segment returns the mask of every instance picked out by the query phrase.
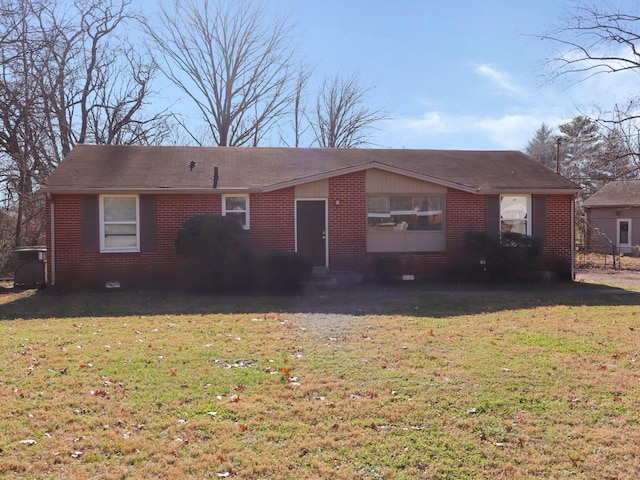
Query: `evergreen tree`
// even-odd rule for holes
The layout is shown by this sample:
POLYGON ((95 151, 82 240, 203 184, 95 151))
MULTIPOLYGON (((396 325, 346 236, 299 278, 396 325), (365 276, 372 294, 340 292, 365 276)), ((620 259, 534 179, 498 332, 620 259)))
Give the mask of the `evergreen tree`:
POLYGON ((587 117, 579 115, 573 118, 570 122, 560 125, 559 129, 562 134, 561 138, 560 161, 560 173, 582 187, 588 195, 595 190, 595 181, 596 173, 593 168, 599 164, 599 160, 602 156, 604 142, 597 125, 594 121, 587 117))
POLYGON ((525 153, 526 153, 544 165, 554 170, 556 166, 557 146, 557 136, 553 134, 553 132, 544 122, 538 130, 537 130, 533 139, 529 141, 525 149, 525 153))

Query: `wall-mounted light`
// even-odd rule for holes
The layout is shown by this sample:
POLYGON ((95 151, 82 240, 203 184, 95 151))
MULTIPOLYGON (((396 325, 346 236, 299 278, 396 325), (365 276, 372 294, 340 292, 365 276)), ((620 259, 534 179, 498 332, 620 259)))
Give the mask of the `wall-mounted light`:
POLYGON ((338 206, 339 206, 341 202, 339 201, 341 200, 337 199, 335 201, 335 205, 338 206))

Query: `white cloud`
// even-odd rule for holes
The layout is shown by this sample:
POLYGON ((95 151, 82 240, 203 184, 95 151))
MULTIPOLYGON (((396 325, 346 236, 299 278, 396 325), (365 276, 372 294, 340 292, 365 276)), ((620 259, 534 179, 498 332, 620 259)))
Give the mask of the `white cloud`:
POLYGON ((624 104, 630 99, 640 96, 639 70, 613 73, 603 73, 581 80, 576 76, 566 75, 536 88, 529 84, 517 84, 510 75, 487 64, 481 64, 475 68, 475 73, 487 79, 504 93, 511 97, 511 101, 488 103, 484 111, 475 106, 474 113, 456 113, 448 110, 443 101, 435 102, 422 98, 417 103, 423 113, 413 116, 401 114, 379 125, 379 138, 375 139, 375 144, 397 148, 488 149, 524 149, 543 123, 553 129, 579 115, 595 115, 598 109, 604 112, 612 110, 615 104, 624 104))
POLYGON ((495 85, 507 93, 522 98, 527 97, 526 90, 512 80, 511 76, 507 73, 494 68, 487 64, 480 64, 475 69, 476 73, 490 80, 495 85))
POLYGON ((381 144, 397 148, 420 148, 469 149, 512 149, 519 150, 523 149, 544 121, 549 125, 555 125, 559 118, 544 118, 534 113, 510 114, 503 114, 498 116, 484 115, 479 116, 471 115, 457 115, 439 111, 430 111, 419 117, 396 117, 385 122, 381 130, 393 140, 386 141, 382 138, 379 140, 381 144))
POLYGON ((436 111, 432 111, 424 114, 422 117, 416 118, 406 117, 398 119, 400 124, 404 127, 414 131, 427 131, 435 133, 452 133, 458 131, 458 125, 451 121, 446 115, 436 111))
POLYGON ((512 115, 514 114, 508 114, 498 117, 486 117, 477 119, 474 126, 480 131, 485 133, 489 139, 502 148, 511 149, 523 149, 534 134, 535 130, 539 128, 542 123, 538 117, 527 114, 512 115))
POLYGON ((637 63, 638 58, 626 44, 613 51, 593 51, 591 55, 607 57, 614 59, 607 61, 584 61, 576 63, 569 63, 579 70, 571 72, 565 62, 574 62, 585 56, 580 52, 570 51, 561 56, 556 65, 557 70, 562 72, 562 65, 565 65, 565 73, 556 77, 555 81, 551 85, 559 95, 563 95, 582 113, 589 114, 595 106, 606 110, 611 108, 617 103, 625 103, 631 98, 637 98, 640 93, 640 86, 637 68, 625 69, 637 63))

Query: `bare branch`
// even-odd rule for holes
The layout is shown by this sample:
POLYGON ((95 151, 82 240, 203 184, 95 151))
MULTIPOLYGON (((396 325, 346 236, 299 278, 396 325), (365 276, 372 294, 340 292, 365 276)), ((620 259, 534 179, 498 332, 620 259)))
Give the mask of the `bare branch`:
POLYGON ((577 76, 579 80, 584 80, 598 74, 620 72, 637 69, 640 65, 640 53, 638 49, 640 38, 640 17, 617 10, 613 10, 609 4, 598 6, 578 4, 575 13, 566 19, 566 23, 554 32, 539 37, 557 44, 563 49, 560 54, 548 61, 556 75, 568 75, 577 76))
POLYGON ((369 144, 369 135, 374 123, 388 117, 377 111, 371 110, 365 106, 365 98, 369 89, 364 89, 359 86, 356 74, 346 78, 336 75, 332 81, 325 80, 318 94, 314 116, 310 122, 318 145, 323 148, 355 148, 369 144))
POLYGON ((291 64, 294 49, 291 36, 292 27, 285 18, 266 23, 263 9, 248 1, 210 0, 175 0, 171 10, 163 8, 160 18, 160 26, 147 24, 145 29, 163 60, 160 69, 193 103, 210 130, 211 138, 216 145, 227 146, 255 145, 290 108, 293 93, 292 82, 294 75, 291 64))
MULTIPOLYGON (((579 83, 603 74, 627 75, 640 72, 640 18, 637 8, 629 4, 626 11, 606 2, 599 4, 578 3, 572 15, 564 19, 564 23, 552 33, 539 37, 554 43, 561 49, 548 63, 555 78, 567 76, 579 83)), ((627 92, 630 99, 623 108, 618 105, 598 108, 595 118, 577 117, 571 122, 559 128, 574 128, 573 132, 565 133, 566 146, 565 173, 584 186, 589 193, 606 181, 617 179, 638 177, 640 114, 637 107, 640 90, 627 92), (585 132, 590 132, 597 136, 597 141, 583 141, 585 132)))
POLYGON ((99 143, 158 143, 169 135, 168 114, 164 112, 147 114, 146 109, 150 106, 151 84, 157 70, 154 62, 145 62, 119 33, 136 16, 129 12, 130 0, 77 0, 70 2, 51 0, 5 0, 0 7, 3 14, 0 18, 0 159, 6 195, 17 207, 18 216, 16 242, 21 243, 23 218, 27 222, 36 215, 30 209, 37 204, 31 201, 37 187, 76 143, 88 141, 99 143))

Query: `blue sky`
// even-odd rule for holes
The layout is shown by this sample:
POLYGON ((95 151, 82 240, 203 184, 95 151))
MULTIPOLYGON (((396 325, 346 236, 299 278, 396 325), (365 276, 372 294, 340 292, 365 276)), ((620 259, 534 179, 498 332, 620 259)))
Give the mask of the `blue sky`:
MULTIPOLYGON (((394 148, 473 149, 523 149, 544 121, 552 129, 581 113, 592 113, 596 104, 606 108, 635 90, 636 75, 600 75, 583 82, 568 78, 552 80, 551 71, 545 67, 547 59, 561 53, 559 46, 538 37, 564 22, 562 17, 574 11, 575 0, 253 0, 264 4, 269 13, 288 15, 300 37, 299 54, 314 71, 307 100, 311 102, 323 77, 357 74, 362 87, 371 87, 366 104, 390 117, 378 124, 370 139, 374 146, 394 148)), ((639 8, 636 0, 609 0, 610 4, 627 5, 626 10, 639 8)))
MULTIPOLYGON (((383 111, 392 118, 379 124, 371 140, 381 147, 456 149, 523 149, 543 122, 553 128, 582 112, 590 114, 595 104, 610 104, 614 95, 625 95, 627 87, 620 78, 605 75, 580 83, 567 79, 551 81, 550 71, 544 67, 546 59, 558 53, 558 46, 535 37, 561 24, 563 15, 574 10, 571 0, 270 0, 270 8, 279 8, 288 13, 301 34, 301 52, 314 70, 314 77, 318 79, 325 75, 357 73, 363 86, 372 86, 367 101, 372 107, 383 111)), ((621 3, 637 5, 633 0, 627 0, 621 3)))

